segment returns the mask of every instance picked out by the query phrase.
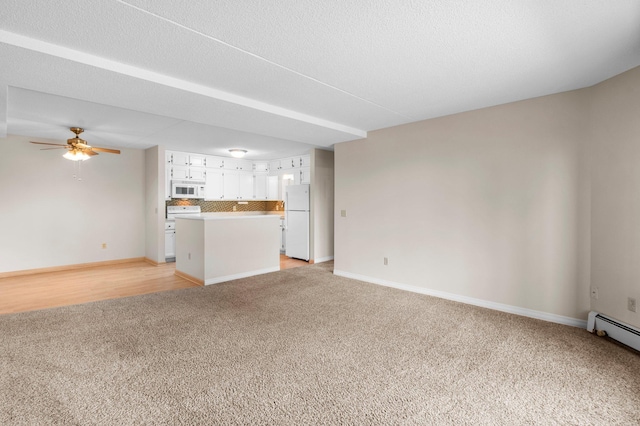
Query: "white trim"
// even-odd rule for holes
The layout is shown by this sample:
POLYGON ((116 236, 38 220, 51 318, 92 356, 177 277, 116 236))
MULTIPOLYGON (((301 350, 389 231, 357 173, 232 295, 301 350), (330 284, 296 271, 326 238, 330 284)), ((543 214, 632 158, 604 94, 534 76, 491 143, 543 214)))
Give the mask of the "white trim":
POLYGON ((412 285, 403 284, 348 272, 334 269, 334 274, 343 277, 394 288, 412 292, 436 297, 472 305, 532 318, 565 325, 582 328, 586 328, 588 321, 555 314, 484 300, 441 291, 424 288, 412 285))
POLYGON ((225 276, 206 279, 204 283, 207 285, 215 284, 224 282, 248 277, 273 272, 279 271, 281 267, 277 266, 279 267, 274 267, 257 270, 230 275, 225 276))
POLYGON ((316 263, 320 263, 329 261, 334 260, 334 256, 330 256, 321 258, 317 259, 314 259, 314 264, 316 263))

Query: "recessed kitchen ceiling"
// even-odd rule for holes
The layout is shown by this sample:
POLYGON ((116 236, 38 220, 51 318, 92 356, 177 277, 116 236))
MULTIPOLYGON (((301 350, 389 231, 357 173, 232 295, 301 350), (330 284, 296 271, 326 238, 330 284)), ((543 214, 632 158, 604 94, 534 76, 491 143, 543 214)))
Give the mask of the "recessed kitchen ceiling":
POLYGON ((219 154, 231 147, 245 148, 257 159, 289 155, 364 137, 371 130, 589 86, 640 65, 640 0, 595 1, 497 0, 480 2, 359 0, 339 2, 309 1, 240 2, 231 0, 178 2, 165 0, 72 0, 60 2, 4 0, 0 22, 0 137, 8 133, 42 138, 67 139, 69 126, 86 127, 86 138, 106 146, 144 148, 159 144, 168 148, 219 154))

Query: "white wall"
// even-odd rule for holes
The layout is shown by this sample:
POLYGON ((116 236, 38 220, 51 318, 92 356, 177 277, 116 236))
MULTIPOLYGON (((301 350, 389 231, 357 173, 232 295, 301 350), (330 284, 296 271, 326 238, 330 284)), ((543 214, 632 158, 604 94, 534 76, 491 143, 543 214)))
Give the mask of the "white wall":
POLYGON ((326 150, 314 149, 311 153, 311 213, 310 254, 310 258, 317 262, 329 260, 334 257, 334 153, 326 150))
POLYGON ((145 220, 146 226, 145 239, 145 257, 157 263, 165 263, 165 257, 164 242, 165 238, 164 226, 166 213, 164 197, 165 193, 164 183, 165 165, 165 151, 163 147, 157 146, 145 150, 145 220))
POLYGON ((593 147, 592 160, 592 260, 591 265, 592 285, 598 288, 599 298, 591 301, 593 309, 640 328, 640 307, 635 314, 627 310, 627 297, 634 297, 640 304, 640 68, 636 68, 590 88, 593 97, 590 120, 592 126, 591 139, 593 147))
POLYGON ((586 121, 586 91, 574 91, 371 132, 367 139, 338 144, 335 149, 336 209, 335 236, 335 270, 375 281, 409 286, 576 319, 584 320, 589 309, 589 240, 583 236, 589 233, 588 207, 589 188, 587 144, 583 137, 586 121), (347 217, 339 217, 342 209, 347 210, 347 217), (390 259, 387 267, 383 265, 383 257, 390 259))
POLYGON ((144 151, 124 149, 121 155, 101 154, 81 164, 82 182, 72 178, 75 163, 62 158, 63 150, 42 151, 25 137, 11 136, 0 140, 0 197, 2 204, 0 211, 0 222, 3 226, 3 235, 0 245, 0 272, 23 270, 140 257, 145 256, 145 218, 144 213, 145 193, 144 189, 145 175, 144 151), (102 249, 102 243, 107 243, 107 249, 102 249))

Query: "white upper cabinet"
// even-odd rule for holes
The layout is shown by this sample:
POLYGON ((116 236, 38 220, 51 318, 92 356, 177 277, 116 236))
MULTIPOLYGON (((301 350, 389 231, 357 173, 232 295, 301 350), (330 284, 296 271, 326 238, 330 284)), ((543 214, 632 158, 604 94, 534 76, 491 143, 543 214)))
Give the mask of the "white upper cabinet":
POLYGON ((239 175, 239 199, 244 200, 254 200, 254 177, 252 173, 240 172, 239 175))
MULTIPOLYGON (((297 164, 294 157, 288 157, 290 158, 285 158, 277 160, 270 161, 270 172, 279 171, 290 170, 294 168, 297 164)), ((299 161, 299 156, 298 159, 299 161)))
POLYGON ((168 167, 168 173, 171 180, 189 180, 189 167, 185 165, 176 165, 168 167))
POLYGON ((281 160, 281 166, 283 170, 289 170, 294 168, 299 167, 299 161, 295 161, 300 159, 298 158, 300 157, 292 157, 281 160))
POLYGON ((205 189, 204 200, 222 200, 224 197, 224 182, 223 171, 219 169, 206 169, 205 189))
POLYGON ((205 167, 206 163, 206 156, 202 155, 189 154, 189 164, 190 166, 201 167, 205 167))
POLYGON ((305 167, 310 167, 310 155, 304 155, 302 156, 297 156, 276 160, 270 161, 271 170, 273 173, 274 167, 278 170, 286 170, 297 169, 305 167))
POLYGON ((297 156, 267 161, 257 161, 253 162, 249 160, 173 151, 165 151, 166 172, 165 179, 165 186, 166 198, 170 199, 171 188, 170 184, 171 180, 199 181, 205 182, 205 200, 282 200, 281 184, 286 180, 290 184, 310 183, 310 155, 297 156))
POLYGON ((224 170, 233 170, 253 172, 253 164, 250 160, 245 160, 235 159, 229 158, 224 161, 224 170))
POLYGON ((272 175, 277 175, 281 169, 280 164, 281 163, 280 160, 271 160, 269 163, 269 170, 272 175))
POLYGON ((207 168, 215 168, 220 169, 224 168, 225 160, 228 159, 224 157, 212 156, 206 156, 205 160, 207 164, 205 164, 207 168))
POLYGON ((205 181, 205 173, 206 169, 203 167, 176 166, 175 166, 168 166, 166 172, 169 180, 200 181, 205 181))
POLYGON ((252 200, 254 196, 254 183, 253 174, 241 171, 229 171, 223 171, 224 176, 223 180, 224 194, 224 200, 252 200))
POLYGON ((268 172, 269 170, 269 162, 265 162, 267 161, 263 162, 254 162, 253 165, 253 171, 256 172, 268 172))
POLYGON ((281 200, 282 198, 279 193, 279 176, 269 176, 268 179, 268 190, 267 199, 270 200, 281 200))
POLYGON ((308 167, 304 167, 300 170, 300 174, 301 178, 300 180, 302 184, 310 184, 311 182, 311 177, 310 168, 308 167))
POLYGON ((165 152, 166 163, 170 165, 179 166, 184 166, 205 167, 206 161, 206 156, 204 155, 187 153, 183 152, 169 151, 165 152))
POLYGON ((206 168, 202 167, 196 167, 193 166, 189 167, 189 180, 198 181, 205 181, 206 168))
POLYGON ((259 200, 268 200, 268 178, 269 178, 268 174, 263 172, 264 173, 256 173, 254 176, 254 199, 259 200))
POLYGON ((171 165, 185 166, 189 166, 190 164, 189 158, 190 154, 189 153, 179 152, 167 151, 167 154, 170 154, 171 158, 171 165))
POLYGON ((223 183, 224 189, 224 200, 237 200, 239 197, 239 172, 235 171, 224 171, 223 175, 224 175, 223 183))

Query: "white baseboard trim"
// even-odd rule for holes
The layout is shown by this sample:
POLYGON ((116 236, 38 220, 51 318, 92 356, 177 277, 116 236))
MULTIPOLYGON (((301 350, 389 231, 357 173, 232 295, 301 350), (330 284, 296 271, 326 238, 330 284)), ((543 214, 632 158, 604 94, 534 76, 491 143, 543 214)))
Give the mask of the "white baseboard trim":
POLYGON ((586 328, 587 321, 570 317, 538 311, 530 309, 474 298, 441 291, 424 288, 412 285, 403 284, 352 273, 334 269, 334 274, 343 277, 412 292, 454 301, 508 313, 565 325, 581 328, 586 328))
POLYGON ((326 257, 314 259, 314 263, 320 263, 329 261, 334 260, 334 256, 330 256, 326 257))
POLYGON ((219 277, 211 278, 205 280, 204 284, 207 285, 215 284, 224 282, 248 277, 267 273, 279 271, 281 267, 277 266, 278 267, 274 267, 257 270, 219 277))

